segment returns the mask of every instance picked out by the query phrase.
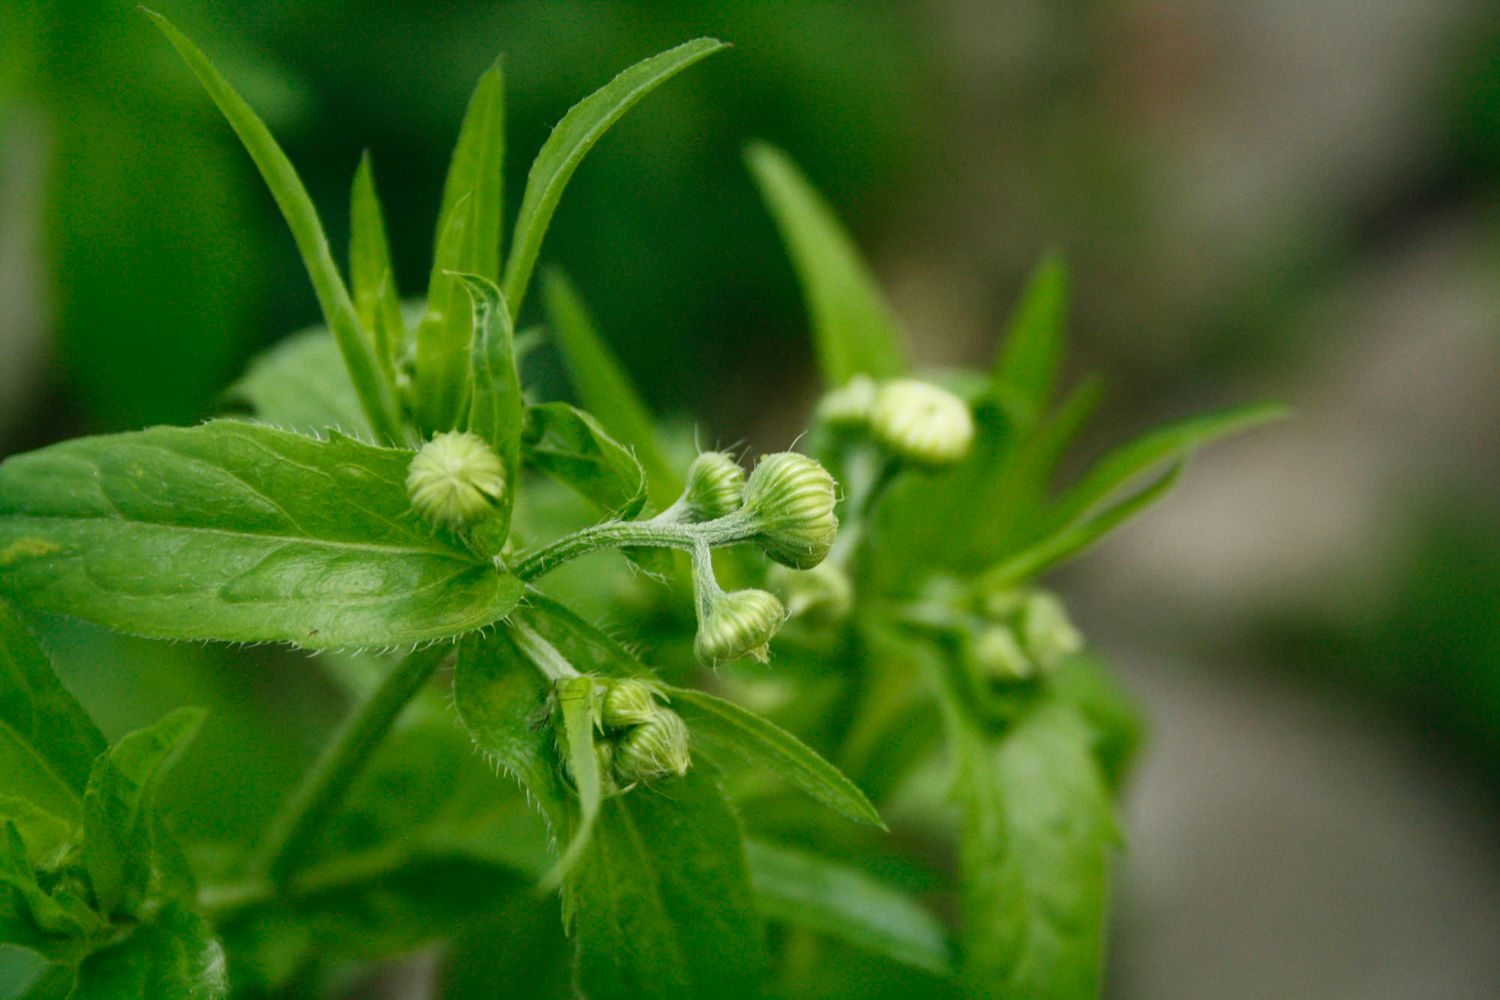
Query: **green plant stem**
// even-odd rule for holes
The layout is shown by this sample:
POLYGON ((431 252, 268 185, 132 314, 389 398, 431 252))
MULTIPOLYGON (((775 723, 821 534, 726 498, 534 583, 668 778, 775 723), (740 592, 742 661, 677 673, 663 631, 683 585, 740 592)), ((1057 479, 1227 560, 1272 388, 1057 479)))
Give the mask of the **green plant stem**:
POLYGON ((435 645, 410 653, 389 672, 375 691, 349 715, 309 771, 274 816, 252 858, 249 869, 252 879, 262 879, 274 886, 283 886, 306 854, 315 837, 398 716, 450 651, 451 645, 435 645))
POLYGON ((669 521, 609 521, 580 530, 524 556, 509 571, 523 581, 529 581, 545 574, 571 560, 602 548, 633 547, 670 547, 691 550, 701 542, 714 546, 746 541, 755 535, 756 523, 748 516, 738 512, 716 520, 695 524, 674 523, 669 521))

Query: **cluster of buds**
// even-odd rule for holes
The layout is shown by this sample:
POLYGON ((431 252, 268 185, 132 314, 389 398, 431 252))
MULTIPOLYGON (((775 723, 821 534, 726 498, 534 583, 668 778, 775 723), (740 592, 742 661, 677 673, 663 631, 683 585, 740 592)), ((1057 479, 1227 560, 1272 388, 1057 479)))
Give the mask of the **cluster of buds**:
POLYGON ((606 791, 626 789, 638 783, 685 775, 691 764, 689 732, 681 717, 665 705, 657 687, 647 681, 632 678, 603 680, 591 677, 575 679, 589 684, 597 700, 593 747, 606 791))
POLYGON ((1070 620, 1062 603, 1054 594, 1040 590, 1007 590, 986 597, 982 624, 965 632, 964 643, 966 657, 980 675, 1002 683, 1025 680, 1050 671, 1068 656, 1084 648, 1084 638, 1070 620))
POLYGON ((879 447, 893 457, 916 466, 933 469, 954 465, 968 455, 976 430, 969 406, 955 394, 930 383, 912 379, 898 379, 880 383, 860 374, 824 397, 816 411, 820 422, 838 434, 867 433, 879 447))
POLYGON ((506 490, 505 474, 500 458, 484 439, 473 433, 456 431, 437 434, 420 449, 408 467, 406 487, 414 509, 428 522, 447 529, 460 530, 473 527, 489 519, 506 490))

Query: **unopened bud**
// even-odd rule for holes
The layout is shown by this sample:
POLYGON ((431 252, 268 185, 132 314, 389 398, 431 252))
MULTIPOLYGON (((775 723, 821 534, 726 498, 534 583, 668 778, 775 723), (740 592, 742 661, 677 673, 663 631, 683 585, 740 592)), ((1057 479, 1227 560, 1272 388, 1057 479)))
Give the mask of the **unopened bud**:
POLYGON ((456 529, 472 526, 490 517, 506 488, 503 466, 499 457, 482 438, 470 432, 448 432, 436 435, 420 449, 409 465, 406 486, 412 505, 423 518, 439 526, 456 529))
POLYGON ((719 518, 738 510, 744 499, 746 478, 743 468, 728 454, 716 451, 699 454, 689 468, 684 498, 687 507, 695 520, 704 521, 719 518))
POLYGON ((1061 601, 1055 595, 1039 591, 1028 596, 1021 612, 1021 629, 1026 648, 1033 658, 1044 667, 1050 668, 1066 657, 1084 648, 1084 638, 1071 621, 1061 601))
POLYGON ((757 523, 756 540, 771 560, 799 569, 810 569, 824 559, 834 543, 839 523, 835 513, 836 487, 832 476, 815 460, 794 452, 782 452, 762 457, 749 477, 744 509, 757 523))
POLYGON ((969 639, 967 648, 969 659, 982 675, 996 680, 1007 681, 1021 680, 1033 675, 1035 671, 1033 664, 1017 641, 1011 628, 1001 625, 990 625, 982 628, 969 639))
POLYGON ((720 594, 713 602, 706 615, 699 623, 694 645, 695 653, 700 661, 709 664, 750 656, 763 662, 768 659, 767 647, 785 619, 785 610, 776 596, 762 590, 748 589, 720 594))
POLYGON ((867 375, 856 375, 843 386, 825 394, 817 405, 816 418, 827 426, 836 430, 853 430, 863 426, 868 422, 877 392, 876 383, 867 375))
POLYGON ((611 681, 604 695, 601 708, 601 720, 604 727, 609 730, 625 729, 651 722, 662 709, 655 696, 653 686, 647 682, 631 678, 611 681))
POLYGON ((614 756, 615 778, 626 785, 672 775, 679 776, 685 775, 691 764, 690 741, 687 726, 677 714, 669 709, 660 708, 651 720, 628 729, 618 741, 614 756))
POLYGON ((870 424, 875 439, 892 454, 915 464, 933 467, 950 465, 959 461, 968 453, 974 434, 973 418, 967 405, 956 395, 934 385, 914 380, 896 380, 883 385, 878 392, 871 411, 870 424))

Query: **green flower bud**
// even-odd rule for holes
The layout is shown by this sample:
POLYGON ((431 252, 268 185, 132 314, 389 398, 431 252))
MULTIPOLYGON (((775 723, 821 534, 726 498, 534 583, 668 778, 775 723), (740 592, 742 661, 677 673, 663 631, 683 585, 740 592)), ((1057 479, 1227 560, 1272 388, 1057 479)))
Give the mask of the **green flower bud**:
POLYGON ((839 524, 835 511, 836 487, 832 476, 815 460, 794 452, 782 452, 762 457, 749 477, 744 509, 757 523, 756 539, 768 557, 777 562, 799 569, 809 569, 821 562, 832 548, 839 524))
POLYGON ((687 508, 696 521, 712 520, 734 512, 741 506, 745 493, 745 473, 741 466, 728 454, 716 451, 699 454, 689 468, 684 498, 687 508))
POLYGON ((1035 671, 1034 665, 1018 643, 1011 628, 1000 625, 991 625, 982 628, 970 637, 967 643, 967 652, 969 660, 982 676, 1002 681, 1013 681, 1025 679, 1033 675, 1035 671))
POLYGON ((602 701, 601 718, 603 726, 610 730, 626 729, 653 721, 663 709, 656 699, 653 686, 645 681, 628 678, 609 682, 602 701))
POLYGON ((876 383, 867 375, 856 375, 843 386, 824 395, 816 408, 816 418, 829 427, 836 430, 854 430, 867 425, 877 392, 876 383))
POLYGON ((1028 596, 1022 609, 1020 619, 1025 648, 1038 663, 1047 668, 1053 667, 1064 658, 1084 648, 1084 638, 1072 623, 1061 601, 1052 594, 1038 591, 1028 596))
POLYGON ((769 583, 782 597, 789 617, 806 619, 824 623, 837 622, 846 617, 852 609, 854 597, 853 586, 843 569, 829 562, 824 562, 810 570, 795 570, 785 566, 773 566, 768 576, 769 583))
POLYGON ((747 589, 720 594, 713 601, 707 613, 699 622, 694 645, 695 652, 700 661, 709 664, 750 656, 764 662, 768 659, 767 647, 785 619, 784 608, 775 596, 763 590, 747 589))
POLYGON ((617 743, 614 758, 616 780, 626 785, 672 775, 679 776, 685 775, 691 764, 689 731, 680 716, 668 709, 661 707, 651 721, 629 728, 617 743))
POLYGON ((423 518, 442 527, 457 529, 474 525, 488 518, 505 491, 504 471, 499 457, 481 437, 467 432, 439 433, 425 444, 410 463, 406 483, 408 493, 414 507, 423 518))
POLYGON ((959 397, 937 386, 914 380, 896 380, 882 386, 876 396, 869 419, 874 438, 892 454, 915 464, 933 467, 950 465, 959 461, 968 453, 974 434, 974 423, 968 407, 959 397))

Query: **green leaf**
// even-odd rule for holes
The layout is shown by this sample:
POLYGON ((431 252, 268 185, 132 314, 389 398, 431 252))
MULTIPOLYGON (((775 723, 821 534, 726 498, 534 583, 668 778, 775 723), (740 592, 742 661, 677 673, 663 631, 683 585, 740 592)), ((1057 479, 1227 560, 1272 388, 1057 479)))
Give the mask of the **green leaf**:
POLYGON ((756 915, 739 824, 708 763, 697 759, 686 776, 607 798, 585 856, 569 885, 568 899, 579 948, 578 983, 582 993, 592 999, 649 997, 740 997, 757 995, 766 964, 762 931, 756 915))
POLYGON ((84 886, 75 878, 48 876, 51 889, 43 887, 38 878, 38 870, 55 868, 58 859, 40 857, 31 852, 16 823, 8 819, 0 823, 0 943, 25 948, 54 961, 75 960, 87 944, 87 939, 101 929, 103 922, 82 897, 84 886))
POLYGON ((217 1000, 228 995, 224 951, 207 926, 197 915, 179 906, 169 904, 150 923, 139 926, 123 942, 91 954, 79 967, 77 982, 69 1000, 217 1000))
POLYGON ((683 477, 663 452, 650 414, 621 363, 599 335, 572 283, 560 271, 550 270, 543 275, 543 291, 554 334, 583 405, 594 414, 609 433, 634 450, 646 473, 649 499, 660 509, 670 505, 683 488, 683 477))
POLYGON ((28 605, 153 638, 291 642, 308 648, 391 646, 451 637, 488 624, 507 614, 521 595, 521 583, 471 554, 461 540, 428 527, 410 508, 404 483, 411 452, 369 446, 336 434, 324 441, 237 421, 217 421, 191 428, 158 428, 136 433, 77 439, 0 463, 0 593, 28 605))
POLYGON ((1043 259, 1036 269, 1017 309, 993 365, 993 382, 1006 400, 1019 406, 1028 423, 1034 423, 1047 411, 1066 347, 1065 328, 1068 288, 1067 270, 1060 255, 1052 254, 1043 259))
POLYGON ((472 308, 467 295, 453 276, 472 269, 475 221, 472 196, 465 194, 454 207, 436 247, 425 309, 417 326, 413 406, 422 428, 428 432, 440 432, 457 426, 468 391, 469 374, 467 369, 473 332, 472 308))
POLYGON ((373 334, 376 358, 386 378, 394 384, 399 339, 391 336, 403 329, 391 255, 381 203, 376 189, 371 159, 368 150, 362 157, 354 178, 351 195, 350 275, 355 309, 363 330, 373 334))
POLYGON ((506 489, 499 501, 494 529, 493 551, 498 551, 507 534, 516 491, 519 484, 520 439, 524 412, 524 404, 516 362, 512 322, 502 294, 492 281, 479 275, 459 275, 459 280, 473 299, 473 327, 475 331, 469 368, 473 379, 470 394, 469 430, 483 437, 501 457, 506 477, 506 489))
POLYGON ((543 238, 562 193, 583 158, 611 126, 648 93, 680 71, 726 46, 718 40, 700 37, 635 64, 569 110, 556 125, 531 166, 517 219, 512 249, 506 263, 503 287, 514 318, 519 314, 543 238))
POLYGON ((352 302, 330 252, 328 242, 313 204, 289 160, 262 121, 200 50, 161 14, 146 10, 206 89, 255 162, 291 230, 316 293, 327 325, 334 336, 371 425, 387 440, 396 440, 401 429, 392 382, 386 379, 375 355, 373 338, 362 330, 352 302))
POLYGON ((524 461, 568 487, 616 517, 629 519, 640 511, 646 500, 644 474, 634 455, 608 434, 590 414, 564 403, 555 402, 531 406, 527 409, 522 443, 524 461))
POLYGON ((1117 791, 1126 779, 1145 739, 1145 727, 1141 707, 1104 663, 1090 654, 1069 657, 1050 677, 1048 682, 1051 693, 1071 706, 1088 725, 1092 733, 1092 751, 1111 791, 1117 791))
POLYGON ((964 813, 960 843, 965 979, 969 994, 976 997, 1025 997, 1031 1000, 1081 1000, 1099 995, 1110 857, 1117 835, 1108 794, 1090 749, 1090 729, 1070 707, 1056 702, 1042 704, 1020 719, 1003 739, 970 730, 962 740, 959 793, 964 813))
POLYGON ((752 882, 761 911, 770 918, 829 935, 855 946, 942 977, 953 973, 952 949, 942 922, 912 898, 856 868, 798 850, 751 839, 746 844, 752 882))
POLYGON ((899 376, 908 369, 901 333, 859 251, 833 211, 784 152, 761 142, 749 146, 746 154, 748 165, 774 218, 798 276, 809 313, 816 350, 825 385, 837 388, 859 373, 878 378, 899 376))
POLYGON ((185 708, 173 712, 154 725, 126 735, 96 761, 85 796, 83 857, 99 908, 106 914, 138 915, 152 889, 153 876, 157 866, 155 798, 163 776, 197 732, 206 713, 200 709, 185 708))
POLYGON ((599 725, 598 691, 593 677, 581 676, 561 682, 557 689, 558 712, 568 767, 577 795, 579 817, 573 828, 571 838, 554 868, 542 881, 543 888, 556 887, 572 871, 587 848, 603 801, 603 779, 594 745, 594 734, 599 725))
POLYGON ((246 372, 226 393, 227 398, 248 404, 259 419, 279 427, 307 434, 318 434, 333 429, 364 439, 373 437, 356 392, 341 361, 337 344, 324 326, 296 332, 254 359, 246 372))
MULTIPOLYGON (((56 676, 47 657, 9 602, 0 598, 0 793, 27 799, 36 807, 73 822, 81 819, 80 805, 94 758, 105 749, 105 741, 89 717, 56 676)), ((10 560, 5 553, 13 551, 0 544, 0 578, 9 576, 10 560)))
POLYGON ((440 242, 465 196, 471 200, 474 225, 471 260, 462 267, 492 282, 499 282, 503 207, 503 176, 505 145, 504 79, 501 61, 497 58, 479 79, 469 101, 446 177, 435 238, 440 242))
POLYGON ((668 687, 674 708, 687 723, 695 741, 700 741, 775 773, 783 779, 851 820, 884 828, 883 821, 863 793, 833 765, 792 735, 769 721, 730 702, 698 690, 668 687))

